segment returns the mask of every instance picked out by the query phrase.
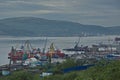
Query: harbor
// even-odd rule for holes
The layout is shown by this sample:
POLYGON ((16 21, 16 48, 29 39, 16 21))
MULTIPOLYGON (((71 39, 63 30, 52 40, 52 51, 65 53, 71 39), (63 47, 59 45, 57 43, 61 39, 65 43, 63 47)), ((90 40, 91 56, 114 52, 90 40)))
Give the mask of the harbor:
MULTIPOLYGON (((55 65, 53 64, 61 63, 65 61, 67 60, 65 59, 72 59, 78 62, 82 65, 81 66, 87 65, 91 65, 99 60, 103 59, 114 60, 120 60, 120 43, 119 45, 120 40, 119 37, 114 37, 112 40, 104 41, 100 43, 94 44, 93 44, 90 46, 86 44, 85 47, 82 43, 82 37, 81 39, 79 38, 71 47, 59 49, 58 47, 56 49, 56 46, 55 42, 51 41, 51 42, 45 38, 44 40, 43 47, 42 49, 38 47, 33 47, 32 42, 32 40, 30 43, 30 40, 24 40, 23 44, 20 44, 20 45, 16 47, 17 46, 11 46, 11 50, 7 54, 9 62, 5 65, 0 66, 0 70, 4 76, 5 75, 10 74, 10 72, 23 69, 40 66, 44 66, 49 63, 55 65), (48 44, 49 41, 49 46, 47 46, 48 44)), ((53 38, 52 40, 54 40, 53 38)))
POLYGON ((119 6, 120 0, 0 0, 0 80, 120 80, 120 10, 119 6))

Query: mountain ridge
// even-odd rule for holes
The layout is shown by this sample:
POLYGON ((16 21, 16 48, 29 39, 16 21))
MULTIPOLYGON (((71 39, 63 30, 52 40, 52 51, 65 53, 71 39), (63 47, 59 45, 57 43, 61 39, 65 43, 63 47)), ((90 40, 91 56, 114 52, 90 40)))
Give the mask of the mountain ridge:
POLYGON ((82 34, 87 35, 113 35, 120 34, 119 29, 120 31, 120 26, 112 27, 107 27, 95 25, 88 25, 82 24, 75 22, 54 20, 50 20, 42 18, 30 17, 17 17, 13 18, 10 18, 0 19, 0 35, 17 36, 75 36, 84 35, 82 34))

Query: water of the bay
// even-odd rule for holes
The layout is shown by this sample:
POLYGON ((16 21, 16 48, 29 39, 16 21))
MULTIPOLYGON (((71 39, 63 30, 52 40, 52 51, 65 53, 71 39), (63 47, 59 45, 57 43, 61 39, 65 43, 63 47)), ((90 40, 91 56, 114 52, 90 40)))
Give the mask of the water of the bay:
MULTIPOLYGON (((26 40, 29 40, 33 48, 40 48, 42 50, 44 48, 46 41, 46 37, 2 37, 4 36, 0 37, 0 65, 8 64, 9 63, 8 54, 10 51, 12 46, 17 47, 15 48, 19 48, 22 44, 23 45, 26 40)), ((79 37, 47 37, 46 51, 47 51, 49 47, 52 42, 54 43, 55 47, 56 48, 61 50, 65 48, 70 48, 74 47, 76 41, 77 42, 79 39, 79 37)), ((115 37, 120 37, 118 36, 98 36, 94 37, 82 37, 81 36, 79 45, 91 46, 93 44, 97 44, 102 42, 105 43, 109 43, 112 39, 113 41, 115 37)))

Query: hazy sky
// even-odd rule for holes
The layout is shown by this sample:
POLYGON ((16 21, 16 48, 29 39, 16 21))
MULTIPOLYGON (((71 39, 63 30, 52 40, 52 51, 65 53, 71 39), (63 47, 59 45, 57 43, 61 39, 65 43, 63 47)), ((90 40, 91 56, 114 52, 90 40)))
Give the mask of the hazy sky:
POLYGON ((36 17, 49 19, 60 20, 64 20, 78 22, 82 24, 90 24, 108 26, 115 26, 120 25, 120 0, 0 0, 0 19, 11 17, 21 17, 25 16, 29 17, 36 17))

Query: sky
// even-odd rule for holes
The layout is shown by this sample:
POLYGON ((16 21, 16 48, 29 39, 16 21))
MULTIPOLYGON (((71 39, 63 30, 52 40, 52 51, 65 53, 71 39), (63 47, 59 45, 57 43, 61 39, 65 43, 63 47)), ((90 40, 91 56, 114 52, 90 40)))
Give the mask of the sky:
POLYGON ((60 20, 69 21, 78 22, 82 24, 97 25, 106 26, 104 27, 115 26, 120 26, 120 0, 0 0, 0 19, 6 18, 17 17, 35 17, 48 19, 53 20, 60 20))

